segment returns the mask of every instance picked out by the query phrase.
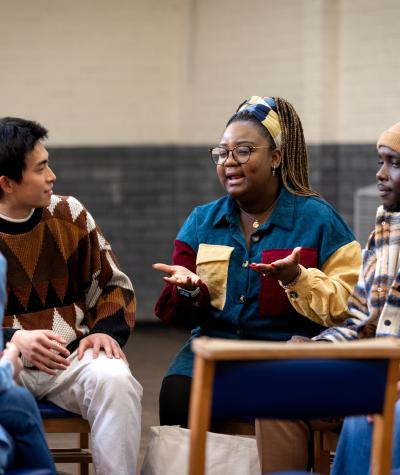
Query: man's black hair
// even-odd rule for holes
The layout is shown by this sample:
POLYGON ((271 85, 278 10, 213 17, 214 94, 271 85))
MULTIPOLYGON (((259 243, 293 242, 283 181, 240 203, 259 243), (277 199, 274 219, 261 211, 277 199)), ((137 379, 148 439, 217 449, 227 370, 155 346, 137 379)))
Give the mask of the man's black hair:
POLYGON ((26 154, 32 151, 38 141, 47 138, 48 134, 47 129, 37 122, 19 118, 11 117, 0 118, 0 176, 6 176, 19 184, 22 179, 22 174, 26 166, 26 154))

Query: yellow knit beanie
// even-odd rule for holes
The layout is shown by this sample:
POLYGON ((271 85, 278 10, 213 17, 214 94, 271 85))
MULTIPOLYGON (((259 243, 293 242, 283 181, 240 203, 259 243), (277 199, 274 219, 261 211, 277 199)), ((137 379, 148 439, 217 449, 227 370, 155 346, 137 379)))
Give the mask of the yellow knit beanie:
POLYGON ((400 121, 382 133, 379 138, 377 143, 377 147, 382 146, 386 146, 399 153, 400 153, 400 121))

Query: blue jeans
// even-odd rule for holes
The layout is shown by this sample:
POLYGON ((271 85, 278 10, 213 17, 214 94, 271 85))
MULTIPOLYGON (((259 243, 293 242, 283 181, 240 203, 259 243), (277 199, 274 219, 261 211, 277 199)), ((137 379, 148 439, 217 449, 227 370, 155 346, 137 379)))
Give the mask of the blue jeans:
POLYGON ((15 445, 13 440, 6 430, 0 425, 0 474, 3 474, 6 467, 14 466, 15 456, 15 445))
MULTIPOLYGON (((350 417, 346 418, 341 431, 338 445, 331 473, 331 475, 368 475, 369 471, 372 435, 373 426, 368 421, 365 416, 358 416, 356 417, 350 417)), ((393 445, 393 457, 392 468, 400 468, 400 434, 399 430, 400 416, 400 401, 397 401, 395 409, 395 427, 393 445)))
POLYGON ((54 463, 46 442, 41 417, 35 400, 28 390, 18 386, 14 385, 10 388, 0 393, 0 425, 7 431, 14 443, 15 451, 14 465, 6 468, 46 468, 56 473, 54 463))

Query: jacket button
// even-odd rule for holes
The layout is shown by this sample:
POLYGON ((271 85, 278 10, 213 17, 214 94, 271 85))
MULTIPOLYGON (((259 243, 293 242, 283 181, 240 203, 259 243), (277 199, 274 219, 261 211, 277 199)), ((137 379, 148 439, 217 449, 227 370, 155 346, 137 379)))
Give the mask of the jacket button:
POLYGON ((239 298, 240 303, 244 304, 246 300, 245 296, 241 295, 239 298))

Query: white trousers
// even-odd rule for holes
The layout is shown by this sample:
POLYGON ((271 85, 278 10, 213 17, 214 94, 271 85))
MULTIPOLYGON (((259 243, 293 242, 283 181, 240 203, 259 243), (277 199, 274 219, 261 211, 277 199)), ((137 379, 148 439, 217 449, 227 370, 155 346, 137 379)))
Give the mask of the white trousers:
POLYGON ((92 349, 87 349, 82 360, 78 361, 76 351, 69 356, 70 365, 65 371, 59 371, 56 376, 51 376, 41 371, 24 368, 19 375, 19 382, 29 390, 38 398, 46 397, 50 401, 65 409, 80 414, 89 422, 91 429, 93 461, 95 469, 97 475, 136 475, 140 443, 141 421, 141 401, 143 390, 141 385, 132 375, 127 364, 123 360, 107 358, 103 351, 95 360, 92 356, 92 349))

